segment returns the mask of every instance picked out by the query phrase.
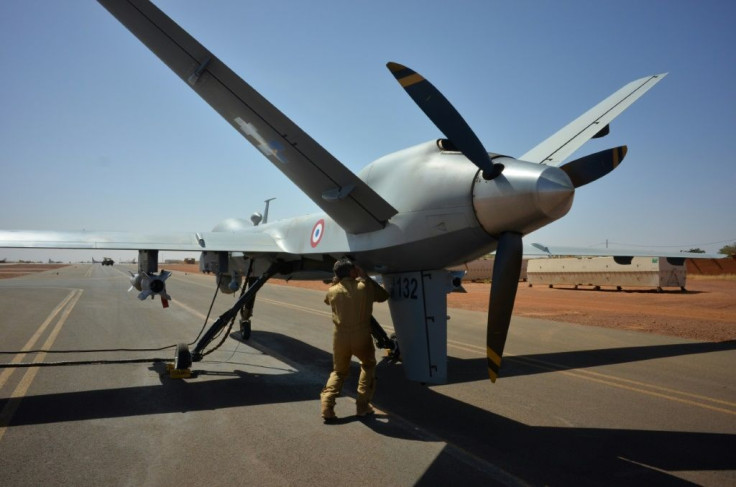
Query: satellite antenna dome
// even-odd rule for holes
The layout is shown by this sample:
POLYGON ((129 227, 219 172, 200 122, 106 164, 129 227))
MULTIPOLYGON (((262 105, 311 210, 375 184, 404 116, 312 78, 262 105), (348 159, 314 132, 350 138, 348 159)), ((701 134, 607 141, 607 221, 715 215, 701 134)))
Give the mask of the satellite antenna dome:
POLYGON ((263 217, 259 212, 256 212, 251 215, 250 219, 254 226, 258 226, 261 221, 262 221, 263 217))

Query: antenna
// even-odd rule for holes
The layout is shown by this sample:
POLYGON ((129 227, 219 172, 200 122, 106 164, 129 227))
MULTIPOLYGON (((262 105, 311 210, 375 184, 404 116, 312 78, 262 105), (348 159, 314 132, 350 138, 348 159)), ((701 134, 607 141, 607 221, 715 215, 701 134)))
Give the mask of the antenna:
POLYGON ((270 201, 276 199, 275 196, 274 198, 270 198, 266 200, 265 201, 265 209, 264 211, 262 223, 264 223, 264 224, 268 222, 268 216, 270 201))

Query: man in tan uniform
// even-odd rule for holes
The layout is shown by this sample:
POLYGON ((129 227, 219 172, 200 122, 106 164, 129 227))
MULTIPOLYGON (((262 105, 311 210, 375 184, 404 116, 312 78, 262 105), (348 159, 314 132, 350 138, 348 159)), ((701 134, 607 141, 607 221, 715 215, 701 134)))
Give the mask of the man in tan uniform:
POLYGON ((336 400, 349 373, 351 357, 355 355, 361 362, 361 371, 358 384, 356 406, 358 416, 366 416, 375 412, 370 404, 375 390, 375 370, 376 364, 375 351, 372 339, 370 322, 372 314, 373 302, 382 302, 388 299, 389 293, 367 276, 363 270, 347 258, 336 261, 333 269, 335 274, 334 284, 330 287, 325 298, 325 303, 331 306, 333 323, 335 324, 333 336, 333 370, 321 394, 321 413, 325 423, 336 419, 334 408, 336 400))

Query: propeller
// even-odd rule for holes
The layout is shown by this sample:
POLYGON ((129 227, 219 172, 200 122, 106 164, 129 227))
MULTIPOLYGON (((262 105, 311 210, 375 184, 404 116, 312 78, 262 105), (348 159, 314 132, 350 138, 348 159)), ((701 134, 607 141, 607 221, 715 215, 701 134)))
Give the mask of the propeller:
POLYGON ((458 150, 482 171, 483 179, 490 180, 500 175, 504 166, 500 164, 494 164, 480 141, 464 119, 451 104, 432 84, 419 74, 409 68, 397 63, 389 62, 387 66, 397 80, 409 95, 441 132, 445 135, 458 150))
POLYGON ((606 150, 583 157, 562 165, 560 168, 565 171, 576 189, 580 187, 596 180, 607 174, 617 167, 627 154, 627 146, 621 146, 615 148, 606 150))
POLYGON ((505 232, 500 235, 493 268, 487 327, 487 362, 490 381, 495 382, 498 376, 504 347, 506 341, 519 280, 521 269, 523 248, 522 235, 514 232, 505 232))
MULTIPOLYGON (((494 163, 480 141, 467 123, 447 99, 426 78, 399 63, 389 62, 387 67, 403 88, 435 125, 463 155, 481 170, 484 179, 491 180, 500 175, 505 167, 494 163)), ((514 232, 504 232, 499 237, 493 272, 487 323, 487 355, 488 371, 491 381, 495 382, 498 376, 515 300, 521 268, 523 247, 521 234, 514 232)), ((596 180, 610 172, 624 159, 627 149, 624 145, 577 159, 561 166, 576 188, 596 180)), ((597 136, 604 136, 608 127, 604 127, 597 136)))

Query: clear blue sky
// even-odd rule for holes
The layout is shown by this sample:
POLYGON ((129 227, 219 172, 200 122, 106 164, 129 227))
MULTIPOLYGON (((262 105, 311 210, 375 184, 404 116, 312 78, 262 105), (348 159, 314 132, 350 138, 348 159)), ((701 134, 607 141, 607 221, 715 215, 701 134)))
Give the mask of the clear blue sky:
MULTIPOLYGON (((601 246, 603 242, 680 250, 696 246, 712 252, 736 240, 734 141, 736 137, 736 3, 723 1, 382 1, 229 1, 160 0, 154 2, 354 172, 379 156, 441 136, 384 67, 388 60, 408 65, 431 80, 461 112, 489 151, 519 156, 627 82, 651 74, 669 71, 670 75, 613 122, 610 136, 584 145, 573 157, 624 144, 630 148, 625 162, 609 176, 577 191, 572 211, 562 219, 526 238, 552 245, 601 246)), ((264 199, 274 197, 271 220, 315 212, 319 209, 98 4, 91 0, 3 0, 0 4, 0 165, 0 228, 147 231, 207 231, 226 217, 245 217, 262 208, 264 199)), ((36 251, 30 255, 0 249, 0 257, 84 259, 94 255, 135 256, 131 253, 36 251)))

